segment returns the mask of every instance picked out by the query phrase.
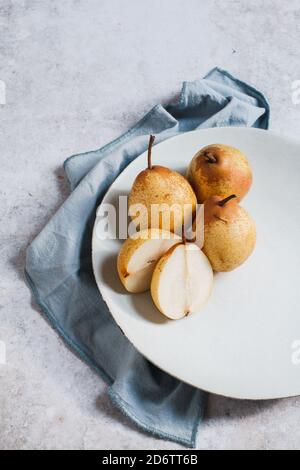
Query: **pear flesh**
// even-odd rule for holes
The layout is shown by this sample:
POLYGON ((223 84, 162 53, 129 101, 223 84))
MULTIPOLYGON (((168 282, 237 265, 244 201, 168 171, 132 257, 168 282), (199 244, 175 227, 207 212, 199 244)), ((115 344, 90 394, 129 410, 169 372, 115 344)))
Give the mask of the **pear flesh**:
POLYGON ((189 243, 180 243, 171 248, 159 261, 156 266, 153 275, 151 285, 151 294, 155 304, 162 314, 171 319, 177 320, 182 318, 201 309, 207 301, 212 290, 213 282, 213 271, 209 261, 202 251, 195 244, 189 243))
POLYGON ((150 229, 136 233, 133 237, 126 240, 119 253, 117 265, 120 279, 127 291, 133 293, 140 293, 149 290, 153 271, 157 262, 165 252, 169 250, 174 245, 178 243, 181 239, 180 237, 163 230, 155 229, 150 229))

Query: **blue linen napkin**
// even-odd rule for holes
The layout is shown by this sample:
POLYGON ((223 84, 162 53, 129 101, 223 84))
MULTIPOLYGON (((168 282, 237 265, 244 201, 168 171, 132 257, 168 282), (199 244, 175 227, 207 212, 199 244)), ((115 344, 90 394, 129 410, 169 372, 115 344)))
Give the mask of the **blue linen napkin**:
POLYGON ((63 165, 71 186, 72 193, 56 214, 28 248, 25 272, 26 279, 36 301, 44 314, 70 347, 84 360, 97 371, 109 385, 108 392, 113 403, 143 430, 157 437, 173 441, 194 448, 198 426, 204 412, 206 396, 204 392, 179 381, 157 368, 136 351, 115 323, 95 284, 91 262, 91 238, 96 209, 110 185, 124 168, 138 156, 146 150, 150 133, 155 134, 159 142, 176 134, 201 128, 229 126, 246 126, 268 129, 270 112, 268 102, 260 92, 216 67, 204 79, 184 83, 179 102, 165 108, 160 105, 155 106, 137 125, 113 142, 98 150, 70 157, 63 165))

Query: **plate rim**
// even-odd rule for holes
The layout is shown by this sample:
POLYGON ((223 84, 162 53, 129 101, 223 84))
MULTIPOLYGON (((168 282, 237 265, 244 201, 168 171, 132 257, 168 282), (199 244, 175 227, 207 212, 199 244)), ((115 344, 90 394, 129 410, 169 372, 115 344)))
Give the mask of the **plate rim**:
MULTIPOLYGON (((118 327, 129 342, 142 356, 165 373, 183 383, 210 394, 231 399, 253 401, 271 401, 289 398, 295 398, 300 396, 300 391, 296 394, 281 395, 270 397, 260 396, 246 397, 230 395, 213 390, 208 387, 203 387, 199 388, 188 380, 184 380, 175 374, 165 370, 158 364, 154 360, 149 358, 145 353, 141 351, 125 333, 118 321, 113 314, 110 306, 110 302, 107 295, 103 291, 97 280, 94 253, 94 244, 97 216, 98 210, 105 201, 108 194, 122 176, 123 172, 127 170, 136 160, 141 158, 147 154, 147 150, 139 155, 127 165, 109 186, 96 210, 96 215, 92 233, 91 252, 93 274, 98 289, 108 309, 110 314, 118 327)), ((257 133, 269 135, 287 142, 290 144, 298 146, 300 151, 300 139, 280 134, 279 132, 267 129, 263 129, 250 127, 245 127, 226 126, 222 127, 219 127, 194 130, 175 134, 154 145, 156 146, 160 146, 171 140, 179 138, 188 134, 201 133, 208 133, 221 130, 228 130, 238 132, 243 132, 256 134, 257 133)))

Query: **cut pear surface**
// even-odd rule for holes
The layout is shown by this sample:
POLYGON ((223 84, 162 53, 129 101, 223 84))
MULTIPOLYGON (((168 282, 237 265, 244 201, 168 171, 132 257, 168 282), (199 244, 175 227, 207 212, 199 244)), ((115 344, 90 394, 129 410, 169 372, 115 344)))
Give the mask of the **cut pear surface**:
POLYGON ((171 319, 180 319, 190 314, 201 310, 201 309, 207 301, 211 293, 213 285, 213 271, 208 259, 200 249, 194 243, 179 243, 171 248, 159 261, 156 266, 153 273, 151 285, 151 294, 154 302, 158 309, 167 317, 171 319))
POLYGON ((156 229, 149 229, 137 233, 132 237, 126 240, 119 253, 117 266, 120 279, 127 291, 134 293, 138 293, 146 291, 150 289, 152 275, 157 262, 161 257, 165 253, 173 246, 182 240, 180 237, 164 230, 156 229))

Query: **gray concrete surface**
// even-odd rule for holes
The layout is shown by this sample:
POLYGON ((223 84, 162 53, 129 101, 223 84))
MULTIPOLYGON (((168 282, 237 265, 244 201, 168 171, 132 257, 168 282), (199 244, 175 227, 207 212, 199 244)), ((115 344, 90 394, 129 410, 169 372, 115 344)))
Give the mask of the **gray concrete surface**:
MULTIPOLYGON (((6 83, 6 105, 0 105, 0 261, 0 340, 7 344, 7 365, 0 365, 0 449, 176 449, 180 446, 152 438, 136 430, 110 403, 105 394, 105 385, 91 370, 71 353, 43 319, 33 303, 22 276, 25 248, 68 195, 68 187, 63 177, 62 162, 71 154, 100 147, 134 124, 150 107, 159 102, 165 103, 178 95, 182 81, 199 78, 215 65, 225 68, 264 91, 270 99, 272 110, 272 129, 293 136, 299 135, 300 105, 293 104, 291 96, 292 81, 300 80, 299 58, 300 36, 300 0, 278 0, 153 0, 149 2, 137 0, 0 0, 0 79, 6 83)), ((268 403, 248 403, 211 396, 206 418, 198 433, 198 449, 235 449, 300 448, 300 398, 268 403)))

